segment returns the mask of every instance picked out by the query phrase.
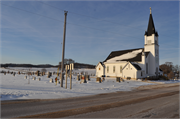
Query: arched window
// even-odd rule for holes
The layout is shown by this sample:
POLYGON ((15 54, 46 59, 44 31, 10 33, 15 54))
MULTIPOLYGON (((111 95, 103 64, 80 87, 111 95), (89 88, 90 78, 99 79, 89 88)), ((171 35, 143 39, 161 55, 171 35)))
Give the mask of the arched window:
POLYGON ((115 66, 113 66, 113 73, 115 73, 115 66))
POLYGON ((120 73, 122 73, 122 66, 120 66, 120 73))
POLYGON ((107 73, 109 73, 109 66, 107 66, 107 73))

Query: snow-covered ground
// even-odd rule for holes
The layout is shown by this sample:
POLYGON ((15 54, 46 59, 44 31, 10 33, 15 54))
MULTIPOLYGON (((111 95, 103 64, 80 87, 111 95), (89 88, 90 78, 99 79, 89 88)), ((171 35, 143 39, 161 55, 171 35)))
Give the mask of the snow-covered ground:
MULTIPOLYGON (((23 79, 26 75, 21 74, 21 75, 16 74, 14 77, 12 74, 8 74, 4 75, 3 73, 0 73, 0 78, 1 84, 0 82, 1 94, 1 100, 5 100, 24 99, 49 99, 62 98, 73 97, 91 95, 103 93, 106 93, 120 91, 128 91, 132 90, 133 87, 137 87, 143 85, 153 85, 153 83, 150 83, 138 81, 128 81, 122 82, 120 83, 116 82, 115 78, 105 78, 105 81, 101 83, 96 82, 96 78, 91 78, 91 80, 86 83, 79 83, 81 82, 76 80, 76 76, 73 76, 72 85, 72 89, 69 89, 70 85, 70 81, 68 77, 68 87, 69 88, 65 89, 65 79, 63 82, 63 87, 60 87, 60 84, 55 85, 55 83, 51 83, 49 82, 50 78, 47 78, 47 75, 43 76, 36 76, 34 75, 27 78, 29 79, 23 79), (31 80, 34 78, 32 77, 41 78, 41 80, 40 81, 36 80, 31 80), (28 85, 28 80, 31 82, 28 85)), ((76 70, 76 72, 88 72, 86 73, 91 74, 95 73, 95 69, 78 69, 80 70, 76 70)), ((46 68, 47 71, 57 71, 57 69, 53 68, 46 68)), ((35 71, 38 69, 36 68, 32 68, 31 71, 35 71)), ((7 71, 7 69, 4 69, 0 68, 0 72, 2 70, 7 71)), ((51 78, 55 79, 56 75, 53 75, 51 78)), ((18 69, 24 69, 22 68, 15 68, 18 69)), ((8 70, 11 71, 15 71, 13 70, 8 70)))

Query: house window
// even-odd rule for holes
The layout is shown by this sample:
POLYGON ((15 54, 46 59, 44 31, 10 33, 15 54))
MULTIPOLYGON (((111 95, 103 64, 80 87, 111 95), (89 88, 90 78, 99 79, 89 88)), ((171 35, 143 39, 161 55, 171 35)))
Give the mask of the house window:
POLYGON ((115 66, 113 66, 113 73, 115 73, 115 66))
POLYGON ((122 73, 122 66, 120 66, 120 73, 122 73))
POLYGON ((109 73, 109 66, 107 66, 107 73, 109 73))

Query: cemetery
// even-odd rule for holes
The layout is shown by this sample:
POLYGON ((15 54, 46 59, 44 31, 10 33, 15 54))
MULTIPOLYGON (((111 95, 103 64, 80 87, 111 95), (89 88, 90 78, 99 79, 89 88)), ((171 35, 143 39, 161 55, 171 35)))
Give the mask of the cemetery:
MULTIPOLYGON (((42 68, 32 68, 29 72, 29 68, 18 68, 14 67, 8 69, 0 68, 0 76, 1 82, 0 86, 1 90, 1 100, 25 99, 49 99, 64 98, 82 96, 93 95, 97 94, 113 92, 120 91, 130 91, 134 89, 136 87, 143 85, 153 85, 156 83, 147 82, 143 82, 140 80, 135 81, 131 80, 126 80, 116 77, 117 78, 107 77, 96 77, 96 73, 95 75, 96 70, 94 69, 73 69, 72 71, 66 70, 63 74, 63 87, 60 86, 61 83, 60 76, 62 74, 57 72, 57 68, 46 68, 47 72, 41 72, 42 68)), ((169 81, 167 82, 161 82, 164 83, 175 83, 179 81, 169 81)))

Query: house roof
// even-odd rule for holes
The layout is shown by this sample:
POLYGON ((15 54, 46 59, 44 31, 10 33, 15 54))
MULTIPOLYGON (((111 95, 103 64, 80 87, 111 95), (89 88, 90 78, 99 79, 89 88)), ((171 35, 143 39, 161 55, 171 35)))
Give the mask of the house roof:
POLYGON ((155 34, 155 36, 158 36, 158 33, 155 29, 154 23, 153 20, 152 14, 150 13, 148 27, 146 32, 145 30, 145 35, 150 36, 153 34, 155 34))
POLYGON ((116 57, 121 56, 126 54, 131 53, 134 51, 142 49, 142 51, 138 53, 137 54, 135 57, 127 58, 128 59, 125 58, 121 60, 116 59, 118 60, 115 61, 141 61, 142 60, 141 57, 142 53, 144 49, 145 48, 138 48, 136 49, 123 50, 119 51, 112 51, 109 55, 103 62, 107 62, 106 61, 116 57))

